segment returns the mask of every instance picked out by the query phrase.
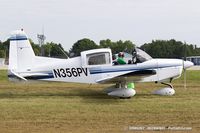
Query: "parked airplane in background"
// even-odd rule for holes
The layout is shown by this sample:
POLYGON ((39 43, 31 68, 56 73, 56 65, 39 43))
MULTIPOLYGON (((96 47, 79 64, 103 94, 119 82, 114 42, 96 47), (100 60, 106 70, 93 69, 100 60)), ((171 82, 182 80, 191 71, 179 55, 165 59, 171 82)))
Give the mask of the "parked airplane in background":
POLYGON ((112 83, 117 85, 108 91, 108 95, 127 98, 134 96, 136 92, 135 92, 134 88, 127 87, 127 84, 131 83, 140 82, 159 82, 170 86, 154 92, 157 94, 164 95, 173 95, 175 92, 171 84, 170 84, 173 79, 180 77, 182 70, 193 66, 193 62, 185 61, 178 59, 154 59, 152 58, 142 50, 135 48, 135 57, 137 61, 132 62, 131 64, 119 65, 114 65, 112 61, 112 54, 111 50, 107 48, 90 50, 81 52, 81 56, 67 59, 58 59, 54 58, 44 57, 35 56, 34 52, 31 46, 27 36, 23 30, 18 30, 12 32, 10 39, 9 60, 9 68, 8 77, 11 79, 18 79, 26 81, 31 80, 55 81, 66 82, 87 83, 91 84, 100 83, 112 83))

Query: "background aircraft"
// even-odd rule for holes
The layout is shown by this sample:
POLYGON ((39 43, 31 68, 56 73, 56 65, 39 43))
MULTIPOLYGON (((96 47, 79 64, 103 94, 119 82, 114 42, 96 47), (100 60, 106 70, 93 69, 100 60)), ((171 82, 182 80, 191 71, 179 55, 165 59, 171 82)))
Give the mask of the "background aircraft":
POLYGON ((33 80, 54 81, 65 82, 88 83, 90 84, 103 83, 115 84, 115 86, 107 90, 108 95, 126 98, 129 98, 135 95, 134 86, 130 87, 129 84, 137 82, 159 82, 168 86, 168 87, 155 91, 154 94, 167 95, 173 95, 175 92, 172 85, 170 84, 173 79, 180 77, 183 70, 193 66, 193 62, 185 61, 178 59, 155 59, 151 58, 148 54, 141 50, 136 48, 134 52, 133 56, 129 64, 121 65, 114 65, 112 59, 112 54, 111 50, 106 48, 90 50, 81 52, 81 56, 67 59, 58 59, 54 58, 44 57, 35 56, 34 52, 31 46, 27 36, 23 30, 12 31, 10 39, 9 60, 9 68, 8 75, 9 79, 16 79, 26 81, 33 80))

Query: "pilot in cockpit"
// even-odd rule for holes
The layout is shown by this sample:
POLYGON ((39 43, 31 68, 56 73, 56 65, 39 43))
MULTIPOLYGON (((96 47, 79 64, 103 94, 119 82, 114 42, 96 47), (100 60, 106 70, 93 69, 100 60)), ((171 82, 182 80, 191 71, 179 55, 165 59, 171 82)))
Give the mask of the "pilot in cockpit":
POLYGON ((121 51, 118 55, 118 59, 117 60, 118 64, 122 64, 120 65, 125 64, 126 64, 126 61, 124 59, 124 53, 122 52, 121 51))

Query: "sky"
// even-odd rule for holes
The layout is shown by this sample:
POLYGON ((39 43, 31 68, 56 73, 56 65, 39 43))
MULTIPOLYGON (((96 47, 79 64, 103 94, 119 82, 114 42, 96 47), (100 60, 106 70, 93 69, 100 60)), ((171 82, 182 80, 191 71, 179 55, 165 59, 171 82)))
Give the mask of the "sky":
POLYGON ((38 43, 37 37, 37 33, 41 34, 43 30, 46 37, 46 42, 50 42, 61 43, 65 50, 69 50, 76 41, 85 38, 93 39, 98 45, 100 40, 106 39, 110 39, 113 41, 124 40, 129 40, 138 46, 142 45, 145 43, 149 43, 153 40, 161 39, 164 40, 174 39, 185 42, 190 44, 194 44, 200 47, 200 7, 199 9, 200 1, 198 0, 122 0, 0 0, 0 40, 5 41, 9 36, 11 31, 23 28, 29 37, 36 43, 38 43))

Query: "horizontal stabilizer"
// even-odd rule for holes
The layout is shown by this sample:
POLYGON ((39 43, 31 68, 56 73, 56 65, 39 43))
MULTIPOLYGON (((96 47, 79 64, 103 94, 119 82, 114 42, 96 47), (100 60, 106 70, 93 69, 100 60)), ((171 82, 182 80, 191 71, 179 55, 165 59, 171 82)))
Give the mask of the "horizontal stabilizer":
POLYGON ((16 77, 25 81, 27 81, 27 79, 26 79, 20 75, 15 72, 11 70, 10 72, 16 77))

